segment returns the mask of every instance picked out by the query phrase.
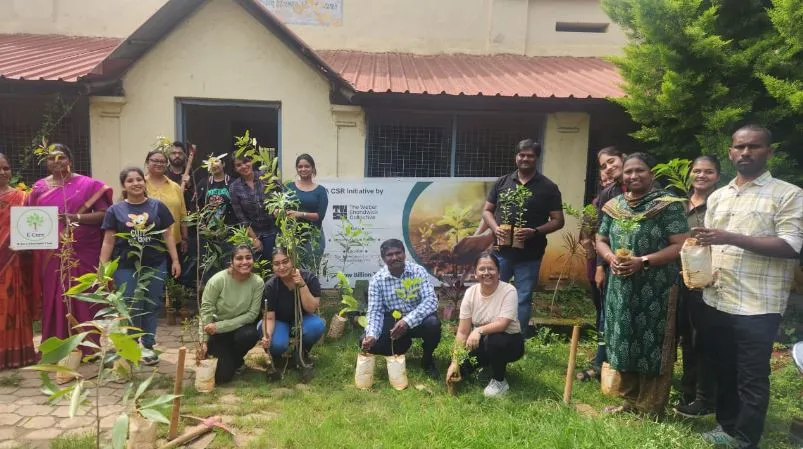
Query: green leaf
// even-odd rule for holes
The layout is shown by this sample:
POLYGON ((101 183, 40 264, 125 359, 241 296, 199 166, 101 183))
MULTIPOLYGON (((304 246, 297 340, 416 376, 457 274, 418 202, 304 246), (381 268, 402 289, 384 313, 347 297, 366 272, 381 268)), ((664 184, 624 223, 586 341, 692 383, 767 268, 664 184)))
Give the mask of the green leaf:
POLYGON ((20 368, 26 370, 45 372, 59 372, 66 373, 72 375, 76 377, 81 377, 80 373, 74 371, 65 366, 58 365, 54 364, 49 364, 45 365, 36 365, 20 368))
POLYGON ((74 388, 72 392, 71 400, 69 412, 69 417, 72 418, 74 417, 80 405, 81 399, 81 392, 83 385, 83 381, 79 381, 75 383, 74 388))
POLYGON ((60 339, 56 337, 52 337, 48 339, 40 345, 39 350, 43 354, 39 364, 56 364, 70 354, 82 341, 88 334, 88 332, 82 332, 66 339, 60 339))
POLYGON ((392 317, 396 320, 398 320, 400 319, 402 315, 400 311, 398 310, 394 310, 392 313, 392 317))
POLYGON ((141 409, 137 410, 142 416, 151 421, 166 424, 170 423, 168 419, 160 412, 155 409, 150 408, 146 409, 141 409))
POLYGON ((129 418, 126 413, 122 413, 115 421, 112 430, 112 447, 115 449, 126 449, 126 442, 128 434, 129 422, 129 418))
POLYGON ((109 338, 119 355, 126 360, 138 366, 142 351, 134 336, 124 333, 111 333, 109 338))
POLYGON ((181 395, 168 394, 170 395, 162 395, 158 397, 144 403, 138 409, 147 409, 156 407, 170 402, 177 398, 183 396, 181 395))
POLYGON ((367 322, 367 317, 364 315, 362 315, 358 317, 357 321, 360 326, 364 328, 367 327, 368 321, 367 322))
POLYGON ((154 378, 154 377, 156 373, 155 372, 139 385, 133 399, 135 403, 136 402, 146 390, 154 378))

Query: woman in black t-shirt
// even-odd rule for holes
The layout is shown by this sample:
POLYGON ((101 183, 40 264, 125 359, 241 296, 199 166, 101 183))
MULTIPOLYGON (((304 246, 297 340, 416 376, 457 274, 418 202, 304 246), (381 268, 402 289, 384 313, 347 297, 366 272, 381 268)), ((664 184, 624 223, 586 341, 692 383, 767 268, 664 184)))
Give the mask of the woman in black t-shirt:
POLYGON ((293 351, 299 368, 302 382, 309 382, 313 374, 311 361, 308 356, 311 349, 325 332, 325 322, 321 317, 315 314, 320 304, 321 287, 317 275, 294 267, 284 248, 275 248, 271 261, 274 274, 265 284, 263 295, 264 317, 258 326, 263 347, 269 350, 274 360, 278 361, 288 349, 292 330, 295 326, 296 314, 300 312, 302 336, 302 360, 298 360, 298 352, 293 351), (299 290, 301 311, 296 310, 295 289, 299 290))
MULTIPOLYGON (((140 328, 146 334, 141 337, 142 346, 149 350, 153 349, 158 315, 164 291, 164 279, 168 276, 167 263, 164 253, 166 248, 172 262, 169 274, 176 278, 182 273, 172 231, 174 220, 168 209, 162 202, 147 197, 145 186, 144 174, 140 168, 130 167, 120 172, 120 180, 123 190, 123 200, 113 205, 107 210, 101 227, 105 232, 99 262, 105 263, 114 258, 119 258, 119 266, 114 275, 115 286, 126 285, 124 296, 128 300, 134 326, 140 328), (155 275, 148 280, 146 298, 136 301, 132 300, 138 281, 137 276, 141 277, 149 270, 155 275), (144 246, 140 257, 137 253, 136 248, 131 242, 144 246), (138 274, 135 267, 138 261, 142 267, 138 274), (128 237, 116 237, 120 233, 127 233, 128 237)), ((150 350, 143 358, 143 363, 147 365, 155 365, 159 360, 150 350)))

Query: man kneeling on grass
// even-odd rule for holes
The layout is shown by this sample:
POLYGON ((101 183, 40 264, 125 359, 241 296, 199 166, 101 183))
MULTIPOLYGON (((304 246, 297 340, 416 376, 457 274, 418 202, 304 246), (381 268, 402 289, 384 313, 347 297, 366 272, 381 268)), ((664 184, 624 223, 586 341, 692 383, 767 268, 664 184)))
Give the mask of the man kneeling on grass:
POLYGON ((404 354, 412 344, 412 338, 423 338, 423 352, 422 365, 426 373, 433 378, 439 377, 433 358, 433 353, 441 339, 441 323, 437 316, 437 298, 427 272, 422 266, 406 261, 406 255, 403 243, 396 239, 388 239, 380 245, 380 254, 386 266, 374 275, 369 284, 367 317, 368 321, 365 332, 359 342, 362 350, 369 353, 387 356, 391 355, 391 340, 394 355, 404 354), (394 310, 401 312, 403 318, 396 320, 392 315, 394 310))

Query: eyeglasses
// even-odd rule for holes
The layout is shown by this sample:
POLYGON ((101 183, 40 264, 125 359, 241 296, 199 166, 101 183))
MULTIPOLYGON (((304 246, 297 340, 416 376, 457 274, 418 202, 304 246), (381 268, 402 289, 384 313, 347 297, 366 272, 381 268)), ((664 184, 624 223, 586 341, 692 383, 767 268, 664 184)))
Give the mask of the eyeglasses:
POLYGON ((150 160, 148 162, 155 165, 167 165, 167 162, 168 161, 148 159, 150 160))

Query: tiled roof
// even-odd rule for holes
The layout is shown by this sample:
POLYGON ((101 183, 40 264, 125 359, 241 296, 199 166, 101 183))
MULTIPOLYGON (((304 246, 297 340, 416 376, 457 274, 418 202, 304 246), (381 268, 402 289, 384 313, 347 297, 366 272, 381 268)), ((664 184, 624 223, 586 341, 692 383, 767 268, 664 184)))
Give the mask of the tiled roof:
POLYGON ((351 51, 334 50, 330 51, 318 51, 325 61, 359 92, 431 94, 478 96, 577 98, 595 98, 618 97, 625 95, 619 86, 622 80, 614 65, 599 58, 554 56, 546 57, 530 57, 515 55, 481 55, 451 54, 421 55, 401 53, 370 53, 351 51))
POLYGON ((96 66, 120 43, 122 39, 112 38, 82 37, 58 35, 0 34, 0 78, 24 80, 40 80, 74 82, 86 75, 96 66))

